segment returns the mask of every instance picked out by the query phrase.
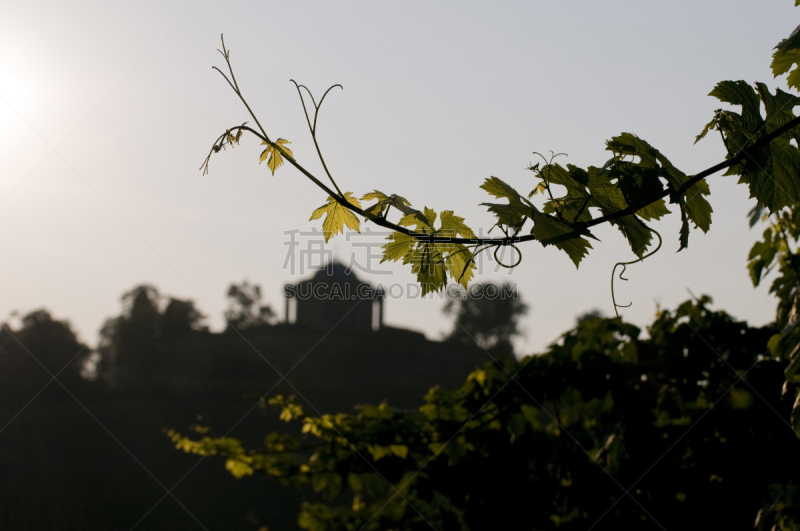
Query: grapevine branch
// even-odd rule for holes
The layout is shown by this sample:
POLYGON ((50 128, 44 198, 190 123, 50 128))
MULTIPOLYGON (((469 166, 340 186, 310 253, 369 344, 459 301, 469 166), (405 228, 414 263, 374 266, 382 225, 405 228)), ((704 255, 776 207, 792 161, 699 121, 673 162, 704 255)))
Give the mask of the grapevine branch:
MULTIPOLYGON (((226 137, 235 131, 247 131, 283 155, 290 164, 342 206, 379 226, 410 236, 419 241, 430 243, 446 243, 470 245, 505 246, 538 239, 532 234, 519 236, 515 233, 504 237, 480 238, 482 237, 462 238, 417 232, 389 221, 384 217, 371 214, 347 201, 332 178, 324 161, 316 137, 316 125, 318 113, 324 97, 334 88, 342 85, 334 85, 327 90, 318 105, 306 86, 298 84, 292 80, 298 90, 315 146, 326 173, 334 187, 335 191, 318 179, 278 145, 270 139, 242 94, 236 81, 230 61, 230 51, 226 49, 223 40, 221 53, 228 67, 230 78, 218 68, 213 66, 225 79, 243 103, 258 127, 258 131, 244 124, 233 127, 218 137, 201 167, 207 171, 211 155, 224 146, 226 137), (305 89, 311 97, 315 108, 313 125, 308 112, 300 88, 305 89)), ((669 198, 671 203, 678 204, 691 187, 706 178, 751 157, 753 153, 794 128, 800 126, 800 117, 796 117, 752 144, 746 146, 733 156, 692 176, 676 190, 669 185, 659 193, 614 212, 586 221, 568 223, 574 230, 552 238, 538 240, 544 245, 559 243, 585 234, 586 229, 630 215, 662 199, 669 198)))

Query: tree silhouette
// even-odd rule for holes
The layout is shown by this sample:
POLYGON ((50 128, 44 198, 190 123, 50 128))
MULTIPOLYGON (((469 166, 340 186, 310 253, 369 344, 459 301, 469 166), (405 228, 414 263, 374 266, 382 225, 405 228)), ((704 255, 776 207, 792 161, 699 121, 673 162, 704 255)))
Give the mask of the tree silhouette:
MULTIPOLYGON (((12 401, 28 397, 37 392, 54 376, 62 383, 73 391, 81 382, 81 367, 91 354, 91 350, 84 344, 80 342, 68 322, 55 320, 47 310, 41 309, 29 313, 21 318, 21 326, 15 330, 6 322, 0 328, 0 392, 12 401)), ((58 384, 51 384, 46 391, 45 396, 54 397, 65 397, 58 384)))
POLYGON ((470 346, 476 345, 497 356, 512 356, 514 352, 512 340, 521 333, 518 328, 519 319, 527 313, 528 307, 520 298, 516 288, 505 283, 501 285, 491 283, 473 284, 469 290, 462 290, 460 298, 448 300, 443 310, 445 314, 454 317, 454 327, 446 340, 470 346))
POLYGON ((277 318, 270 305, 261 305, 262 297, 260 285, 252 284, 245 280, 238 284, 231 284, 227 293, 229 305, 225 313, 225 317, 229 327, 234 327, 240 330, 273 324, 277 318))
POLYGON ((194 331, 202 331, 208 329, 203 324, 205 317, 195 306, 193 301, 170 298, 169 302, 161 316, 160 323, 160 338, 164 341, 171 341, 180 339, 194 331))
POLYGON ((103 366, 107 372, 107 378, 116 383, 128 380, 137 380, 152 374, 159 368, 160 362, 157 346, 161 316, 159 305, 160 295, 155 287, 147 285, 139 285, 122 296, 123 310, 121 315, 107 320, 100 332, 99 350, 104 360, 103 366))

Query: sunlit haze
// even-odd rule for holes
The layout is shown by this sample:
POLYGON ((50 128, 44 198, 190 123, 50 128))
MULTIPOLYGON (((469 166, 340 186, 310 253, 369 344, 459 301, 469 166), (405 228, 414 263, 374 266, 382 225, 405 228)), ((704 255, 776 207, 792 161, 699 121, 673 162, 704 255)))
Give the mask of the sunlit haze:
MULTIPOLYGON (((633 132, 657 147, 686 173, 695 173, 724 159, 724 147, 717 136, 693 143, 720 103, 707 95, 720 79, 771 80, 771 86, 786 87, 783 79, 773 80, 769 67, 772 47, 798 24, 791 2, 716 1, 456 2, 429 0, 394 3, 355 2, 5 2, 0 10, 0 238, 2 246, 0 316, 46 307, 59 319, 69 319, 85 342, 94 345, 103 320, 120 312, 120 295, 141 283, 154 284, 162 294, 195 300, 213 330, 222 328, 227 285, 246 279, 262 285, 266 301, 282 316, 282 286, 310 274, 287 270, 288 231, 321 229, 321 221, 308 221, 312 211, 325 202, 325 194, 288 164, 272 174, 258 159, 261 149, 256 138, 244 136, 240 147, 213 156, 207 176, 198 169, 218 134, 251 118, 223 78, 211 69, 225 64, 217 51, 223 32, 239 85, 271 138, 287 138, 298 162, 323 176, 292 78, 319 95, 336 82, 344 86, 329 93, 319 117, 318 136, 328 167, 342 188, 359 196, 375 189, 404 196, 418 208, 455 211, 477 232, 490 230, 494 218, 479 204, 490 199, 478 186, 492 174, 527 192, 534 186, 533 174, 524 168, 537 159, 533 152, 565 152, 560 162, 600 166, 610 157, 603 142, 619 132, 633 132)), ((748 229, 746 214, 754 203, 732 177, 710 177, 714 214, 710 233, 692 230, 688 249, 677 254, 680 216, 674 213, 653 225, 665 237, 662 251, 627 270, 628 281, 616 284, 624 318, 640 325, 651 321, 657 305, 672 307, 692 294, 711 294, 717 307, 757 325, 772 320, 775 303, 765 288, 751 289, 746 269, 747 252, 761 231, 748 229)), ((510 272, 487 260, 478 279, 515 283, 530 308, 518 352, 537 352, 572 325, 577 315, 594 309, 613 314, 609 279, 615 262, 631 259, 630 248, 616 230, 598 227, 590 255, 577 270, 565 253, 531 242, 522 246, 523 261, 510 272)), ((440 300, 406 296, 386 301, 385 322, 439 338, 453 327, 440 300)), ((339 237, 326 246, 338 261, 368 263, 366 242, 381 242, 382 236, 339 237)), ((371 261, 372 271, 355 273, 374 284, 415 284, 409 266, 371 261)))

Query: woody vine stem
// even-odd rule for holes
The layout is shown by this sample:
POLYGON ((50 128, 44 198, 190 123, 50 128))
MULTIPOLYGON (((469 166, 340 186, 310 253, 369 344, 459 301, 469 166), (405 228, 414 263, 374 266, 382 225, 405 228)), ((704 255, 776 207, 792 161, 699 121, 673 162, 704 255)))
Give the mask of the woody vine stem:
MULTIPOLYGON (((690 177, 676 189, 670 182, 663 190, 643 198, 626 199, 627 207, 584 221, 577 221, 592 198, 588 195, 572 221, 563 218, 561 210, 556 210, 559 221, 569 227, 569 231, 552 237, 538 238, 533 234, 519 235, 520 226, 509 232, 506 227, 500 226, 506 235, 499 237, 456 237, 409 229, 387 219, 391 204, 384 211, 376 213, 374 208, 364 209, 351 203, 341 190, 328 169, 317 139, 317 127, 319 112, 326 96, 335 88, 344 88, 337 84, 327 89, 318 103, 308 88, 291 80, 297 90, 317 154, 333 189, 304 168, 283 145, 287 141, 280 139, 275 141, 271 139, 244 97, 235 77, 229 54, 222 37, 222 49, 218 50, 223 57, 228 68, 229 76, 217 67, 213 67, 227 82, 245 106, 258 129, 247 126, 247 122, 230 128, 216 139, 201 168, 207 173, 211 156, 221 150, 238 143, 243 132, 250 133, 263 142, 277 159, 284 159, 318 187, 329 195, 333 202, 377 225, 411 237, 416 241, 432 245, 437 243, 466 245, 472 247, 473 254, 468 258, 464 271, 474 263, 474 256, 494 246, 495 257, 501 247, 512 247, 520 255, 513 265, 500 264, 506 267, 514 267, 521 262, 521 253, 515 244, 536 240, 545 245, 558 244, 588 234, 588 228, 617 220, 630 215, 658 238, 659 242, 655 250, 635 260, 616 264, 612 273, 612 296, 615 311, 623 305, 617 305, 613 291, 613 279, 617 267, 622 265, 624 271, 626 266, 642 261, 659 250, 662 242, 660 234, 643 224, 636 214, 642 209, 667 197, 672 204, 683 204, 686 193, 698 182, 718 172, 741 162, 775 139, 800 125, 800 117, 791 120, 756 141, 753 136, 736 154, 730 153, 729 158, 690 177), (307 93, 314 108, 313 121, 302 90, 307 93)), ((546 190, 552 201, 549 178, 544 177, 544 171, 552 169, 554 154, 540 171, 546 190)), ((412 212, 421 219, 425 219, 422 212, 408 208, 404 213, 412 212)), ((522 196, 522 201, 532 208, 533 204, 522 196)), ((529 169, 538 170, 538 165, 529 169)), ((435 252, 428 260, 436 257, 435 252)))

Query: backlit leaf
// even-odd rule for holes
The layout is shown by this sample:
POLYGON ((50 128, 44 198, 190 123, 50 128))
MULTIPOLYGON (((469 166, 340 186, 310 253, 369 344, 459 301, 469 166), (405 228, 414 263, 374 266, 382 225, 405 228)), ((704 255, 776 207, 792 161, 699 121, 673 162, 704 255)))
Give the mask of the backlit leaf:
POLYGON ((466 289, 469 282, 473 277, 475 265, 472 252, 465 246, 461 244, 454 244, 450 250, 447 257, 446 264, 447 269, 453 279, 461 284, 466 289))
MULTIPOLYGON (((775 48, 776 50, 773 55, 773 60, 771 66, 774 76, 777 77, 790 71, 794 67, 800 65, 800 30, 800 25, 790 35, 787 39, 783 39, 775 48)), ((789 86, 796 89, 800 89, 800 69, 795 68, 788 77, 787 82, 789 86)), ((798 0, 796 0, 796 5, 798 5, 798 0)))
MULTIPOLYGON (((327 204, 320 207, 313 212, 310 220, 314 220, 319 218, 324 214, 327 216, 323 222, 323 230, 326 243, 335 235, 343 231, 345 225, 351 229, 360 232, 358 219, 350 210, 343 206, 333 197, 329 195, 327 204)), ((343 194, 346 201, 356 207, 360 208, 361 206, 358 200, 352 196, 350 192, 343 194)))
POLYGON ((232 459, 228 459, 225 464, 225 467, 234 477, 239 478, 246 476, 252 475, 254 471, 252 467, 246 463, 239 460, 232 459))
POLYGON ((688 246, 689 231, 690 231, 688 218, 682 204, 681 209, 681 220, 680 237, 679 239, 680 243, 680 247, 678 251, 680 251, 687 248, 688 246))
POLYGON ((670 214, 670 212, 664 200, 661 199, 641 209, 636 212, 637 216, 647 220, 659 219, 665 215, 670 214))
POLYGON ((412 253, 416 243, 415 237, 399 232, 394 232, 387 237, 388 242, 383 246, 384 254, 381 263, 388 260, 396 261, 400 259, 404 259, 404 263, 408 263, 406 257, 412 253))
POLYGON ((539 186, 550 184, 550 192, 556 194, 560 189, 551 185, 559 185, 566 188, 566 195, 555 197, 546 203, 543 212, 548 213, 555 213, 561 218, 572 222, 579 221, 587 221, 591 219, 591 214, 588 208, 589 204, 589 193, 586 187, 589 179, 588 174, 583 170, 569 164, 566 169, 557 164, 549 164, 536 170, 537 176, 543 180, 539 186))
POLYGON ((385 216, 390 207, 394 207, 406 214, 417 212, 410 208, 410 203, 404 198, 395 194, 389 196, 375 189, 374 191, 363 196, 360 200, 365 201, 377 200, 378 202, 364 210, 369 216, 385 216))
POLYGON ((389 446, 391 453, 403 459, 407 457, 409 450, 406 445, 395 444, 389 446))
POLYGON ((497 216, 499 224, 515 227, 522 225, 531 212, 530 206, 509 204, 503 204, 481 203, 482 206, 486 206, 488 210, 497 216))
POLYGON ((451 232, 455 235, 459 235, 465 238, 474 238, 475 234, 469 227, 464 224, 464 218, 454 215, 452 211, 442 211, 440 216, 441 220, 441 226, 440 231, 445 232, 451 232))
POLYGON ((744 119, 744 125, 748 130, 752 131, 759 126, 762 121, 760 110, 760 103, 758 95, 753 87, 745 81, 725 81, 719 82, 709 95, 715 97, 723 102, 742 107, 742 116, 744 119))
POLYGON ((261 154, 259 164, 269 157, 267 162, 268 166, 271 171, 273 176, 277 168, 281 166, 284 162, 283 156, 289 157, 292 160, 293 155, 290 149, 284 146, 290 141, 280 138, 274 142, 276 146, 268 145, 266 141, 261 143, 268 146, 261 154))
MULTIPOLYGON (((720 111, 716 119, 718 128, 723 132, 729 151, 729 157, 794 118, 793 108, 800 103, 800 98, 777 89, 773 95, 764 84, 758 83, 755 88, 743 81, 727 81, 718 84, 711 94, 724 102, 741 106, 741 114, 731 111, 720 111), (766 119, 761 116, 762 103, 767 113, 766 119)), ((800 168, 800 151, 790 141, 800 139, 800 128, 795 128, 745 157, 740 163, 730 167, 726 175, 740 175, 740 182, 749 184, 750 194, 773 212, 800 201, 800 183, 796 177, 800 168)), ((698 206, 696 197, 687 192, 688 217, 702 228, 702 224, 698 217, 698 211, 702 214, 705 209, 698 206)))
POLYGON ((576 229, 570 224, 550 215, 541 213, 537 210, 533 208, 533 214, 534 226, 532 232, 536 238, 544 246, 551 245, 555 245, 557 248, 566 252, 577 268, 580 262, 592 247, 582 234, 592 236, 586 229, 576 233, 576 229))
POLYGON ((492 176, 486 180, 480 187, 481 188, 491 195, 497 198, 503 198, 508 199, 511 204, 521 204, 521 197, 519 193, 503 181, 496 177, 492 176))
POLYGON ((436 213, 431 209, 425 207, 424 212, 412 209, 404 215, 398 223, 401 226, 414 226, 416 232, 429 233, 433 231, 434 223, 436 219, 436 213))
POLYGON ((389 197, 377 190, 374 190, 373 192, 365 194, 361 199, 363 201, 367 201, 375 199, 379 201, 389 200, 389 197))
MULTIPOLYGON (((639 165, 657 172, 658 177, 666 179, 674 190, 678 189, 691 178, 678 169, 658 150, 642 139, 630 133, 624 133, 608 141, 608 149, 622 156, 634 156, 640 159, 639 165)), ((685 194, 689 219, 699 228, 705 232, 710 229, 712 208, 704 196, 709 195, 710 191, 706 182, 702 180, 692 186, 685 194)), ((722 96, 734 101, 741 101, 746 102, 750 113, 752 102, 755 92, 752 88, 729 82, 731 84, 719 84, 716 89, 722 96)), ((656 207, 652 209, 642 209, 646 219, 657 218, 657 214, 667 210, 656 207)), ((751 121, 758 118, 750 116, 751 121)), ((653 181, 648 186, 653 187, 653 181)), ((645 176, 642 181, 644 184, 645 176)))
POLYGON ((650 230, 639 220, 634 216, 626 216, 611 221, 611 224, 617 226, 629 242, 632 250, 636 256, 641 258, 652 241, 652 235, 650 230))
POLYGON ((417 246, 408 257, 408 261, 412 266, 412 272, 417 274, 417 279, 422 289, 422 297, 429 293, 438 291, 446 285, 447 281, 445 265, 445 252, 449 244, 425 243, 417 246))

